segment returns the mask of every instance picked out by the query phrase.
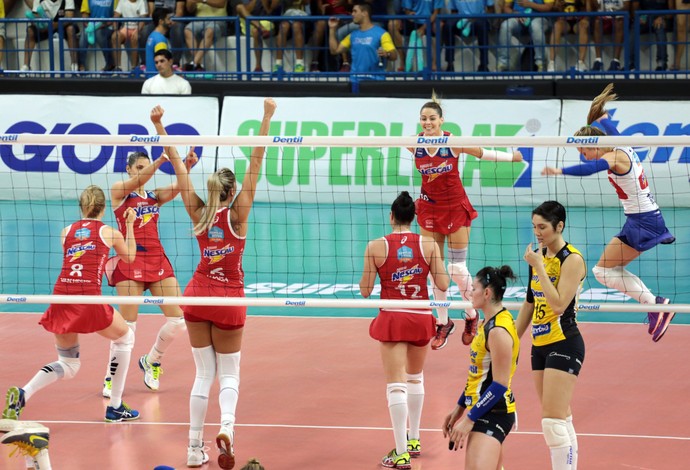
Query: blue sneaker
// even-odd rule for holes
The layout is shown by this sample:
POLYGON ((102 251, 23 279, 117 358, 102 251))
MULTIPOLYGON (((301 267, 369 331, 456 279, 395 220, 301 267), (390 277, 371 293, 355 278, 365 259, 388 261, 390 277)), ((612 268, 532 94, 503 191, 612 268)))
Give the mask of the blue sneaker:
MULTIPOLYGON (((656 321, 656 325, 650 332, 652 335, 653 342, 658 342, 665 334, 676 312, 650 312, 649 316, 650 320, 650 328, 652 323, 652 317, 655 317, 656 321)), ((656 297, 656 304, 668 304, 670 300, 662 297, 656 297)))
POLYGON ((6 397, 6 404, 2 414, 2 419, 18 420, 25 405, 24 390, 17 387, 10 387, 7 392, 6 397))
POLYGON ((111 406, 108 406, 106 410, 105 421, 108 422, 115 422, 128 421, 135 420, 139 418, 139 412, 130 408, 123 401, 118 409, 111 406))
POLYGON ((591 71, 598 72, 603 71, 603 61, 600 59, 596 59, 593 64, 591 70, 591 71))
MULTIPOLYGON (((661 317, 661 312, 649 312, 647 318, 648 328, 648 332, 651 336, 659 324, 661 317)), ((668 304, 670 300, 660 296, 656 296, 656 304, 668 304)))

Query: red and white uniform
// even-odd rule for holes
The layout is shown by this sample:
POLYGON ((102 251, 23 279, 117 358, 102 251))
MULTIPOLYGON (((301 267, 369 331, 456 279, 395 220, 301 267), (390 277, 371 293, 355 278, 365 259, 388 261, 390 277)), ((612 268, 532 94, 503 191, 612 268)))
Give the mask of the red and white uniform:
POLYGON ((626 174, 619 175, 608 169, 608 177, 609 181, 615 189, 624 209, 624 214, 640 214, 655 211, 660 209, 650 192, 649 184, 638 156, 632 148, 628 147, 619 147, 614 149, 620 151, 626 154, 630 160, 631 164, 630 170, 626 174))
MULTIPOLYGON (((459 157, 455 155, 450 147, 440 147, 436 148, 434 153, 430 154, 426 148, 416 148, 414 154, 416 168, 422 176, 422 184, 420 197, 416 202, 416 212, 419 225, 426 230, 447 235, 455 232, 461 227, 470 226, 472 221, 478 214, 471 204, 461 181, 459 171, 459 157)), ((421 132, 418 137, 443 140, 453 134, 443 130, 443 135, 436 137, 425 136, 421 132)))
MULTIPOLYGON (((184 292, 184 296, 195 297, 244 297, 244 273, 242 267, 242 257, 245 246, 246 237, 240 237, 233 231, 230 219, 231 211, 226 207, 217 211, 212 227, 202 235, 198 235, 197 239, 201 253, 201 259, 191 280, 184 292)), ((240 328, 244 325, 246 318, 246 306, 230 306, 226 307, 218 306, 209 307, 205 306, 182 306, 187 321, 211 321, 221 328, 228 329, 240 328)))
MULTIPOLYGON (((102 231, 105 226, 101 221, 93 219, 83 219, 68 226, 63 244, 63 265, 53 291, 54 295, 100 295, 104 268, 111 247, 102 239, 102 231)), ((110 305, 51 304, 39 322, 46 330, 56 334, 75 333, 90 333, 107 328, 113 321, 113 309, 110 305)))
MULTIPOLYGON (((377 270, 381 284, 381 299, 402 300, 428 300, 427 280, 429 273, 429 265, 423 254, 420 235, 410 232, 395 232, 384 237, 387 248, 387 255, 386 260, 377 270)), ((425 345, 436 333, 436 323, 430 309, 380 309, 379 315, 373 320, 370 326, 370 337, 383 342, 390 341, 405 341, 425 345)))
POLYGON ((159 205, 155 193, 147 190, 143 196, 135 192, 130 193, 114 211, 118 227, 122 234, 126 234, 126 226, 125 213, 128 208, 133 208, 137 216, 134 225, 134 234, 137 246, 137 254, 134 263, 121 263, 118 257, 110 259, 106 268, 109 285, 113 286, 122 281, 131 280, 142 282, 147 285, 174 276, 174 271, 163 249, 158 231, 159 205))

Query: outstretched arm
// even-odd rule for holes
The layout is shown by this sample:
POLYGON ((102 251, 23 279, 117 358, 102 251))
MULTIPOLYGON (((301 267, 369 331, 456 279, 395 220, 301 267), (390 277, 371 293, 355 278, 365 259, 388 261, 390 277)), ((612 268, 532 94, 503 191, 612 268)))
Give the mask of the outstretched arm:
POLYGON ((474 156, 482 160, 488 161, 509 162, 521 162, 523 159, 521 152, 517 151, 511 153, 507 152, 491 150, 487 150, 477 147, 475 148, 453 148, 453 152, 457 155, 463 153, 474 156))
POLYGON ((146 184, 149 181, 156 171, 166 160, 160 158, 145 167, 135 176, 125 181, 116 182, 111 188, 111 199, 114 204, 123 200, 127 195, 146 184))
MULTIPOLYGON (((239 223, 245 223, 248 219, 254 199, 259 175, 264 157, 265 147, 254 147, 251 152, 249 169, 245 175, 240 192, 232 205, 233 216, 233 220, 239 223)), ((277 106, 275 102, 271 97, 264 100, 264 113, 259 132, 260 137, 268 135, 271 119, 277 106)))

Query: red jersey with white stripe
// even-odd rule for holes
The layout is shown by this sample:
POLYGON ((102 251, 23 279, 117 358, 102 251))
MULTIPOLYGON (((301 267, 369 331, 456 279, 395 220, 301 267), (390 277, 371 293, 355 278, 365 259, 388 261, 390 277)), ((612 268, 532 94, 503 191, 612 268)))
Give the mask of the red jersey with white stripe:
POLYGON ((459 160, 450 147, 442 147, 444 141, 453 134, 443 130, 443 135, 434 137, 424 136, 422 132, 417 136, 433 143, 438 141, 440 146, 434 149, 434 153, 430 153, 428 148, 416 148, 414 155, 416 168, 422 176, 421 199, 432 203, 449 204, 457 204, 459 198, 467 198, 466 192, 460 178, 459 171, 459 160))
POLYGON ((244 287, 244 273, 242 267, 242 257, 247 237, 240 237, 234 233, 230 221, 230 209, 226 207, 217 211, 212 227, 206 233, 196 236, 201 252, 201 259, 195 274, 203 275, 213 283, 229 287, 244 287))
POLYGON ((650 191, 649 184, 638 156, 632 148, 628 147, 620 147, 613 149, 622 152, 626 154, 630 160, 631 164, 631 168, 627 173, 619 175, 609 170, 608 175, 609 181, 615 189, 622 204, 625 214, 637 214, 655 211, 659 209, 650 191))
POLYGON ((103 239, 101 233, 102 229, 105 225, 101 221, 92 219, 83 219, 68 226, 66 235, 63 244, 63 266, 54 288, 54 294, 83 295, 101 295, 101 285, 104 272, 104 266, 107 260, 110 248, 103 239))
MULTIPOLYGON (((427 280, 429 272, 429 265, 423 254, 420 235, 410 232, 395 232, 384 237, 387 247, 387 256, 385 261, 377 270, 381 283, 380 299, 405 300, 428 300, 427 280)), ((423 309, 393 309, 397 312, 427 313, 423 309)), ((382 312, 391 309, 381 309, 382 312)))
POLYGON ((154 191, 147 191, 142 195, 132 191, 114 211, 119 230, 123 235, 126 234, 126 224, 125 211, 131 207, 136 212, 136 218, 133 226, 137 249, 137 256, 142 255, 160 255, 164 253, 158 230, 159 205, 154 191))

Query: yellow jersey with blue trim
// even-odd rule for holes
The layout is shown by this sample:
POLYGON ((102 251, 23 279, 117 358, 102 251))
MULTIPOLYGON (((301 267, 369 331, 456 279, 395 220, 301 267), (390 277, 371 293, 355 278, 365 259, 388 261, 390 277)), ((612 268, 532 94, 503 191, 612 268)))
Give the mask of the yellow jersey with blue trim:
MULTIPOLYGON (((548 303, 538 276, 530 265, 529 274, 529 283, 527 291, 527 301, 534 304, 532 323, 532 337, 534 346, 542 346, 555 343, 580 334, 577 324, 577 305, 584 278, 580 280, 580 284, 572 300, 562 314, 558 315, 548 303)), ((562 265, 569 256, 574 255, 583 257, 579 250, 567 243, 552 257, 546 257, 546 248, 543 248, 544 268, 552 284, 557 288, 560 278, 562 265)))
POLYGON ((509 333, 513 341, 511 360, 510 376, 508 384, 502 384, 508 387, 503 400, 498 401, 490 411, 495 412, 513 413, 516 409, 516 403, 511 388, 511 384, 517 365, 520 343, 513 318, 509 310, 503 309, 494 316, 481 324, 475 337, 470 346, 470 361, 468 377, 464 392, 465 398, 465 405, 468 412, 477 402, 493 381, 491 357, 491 353, 487 348, 490 332, 496 328, 503 328, 509 333))

